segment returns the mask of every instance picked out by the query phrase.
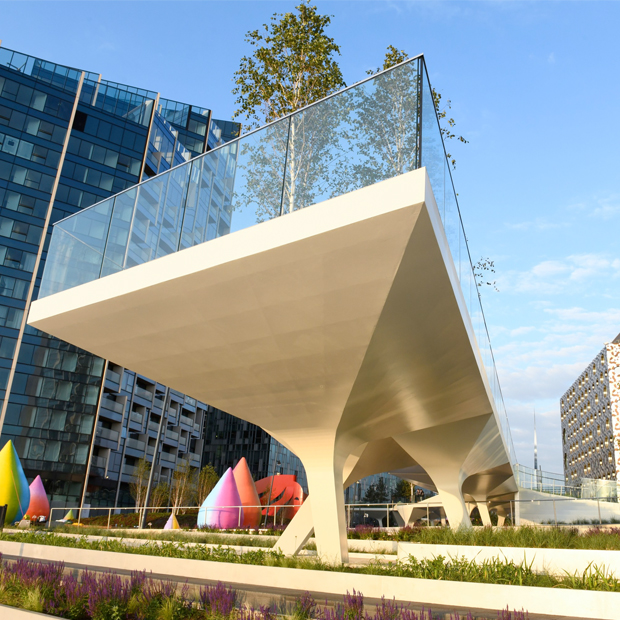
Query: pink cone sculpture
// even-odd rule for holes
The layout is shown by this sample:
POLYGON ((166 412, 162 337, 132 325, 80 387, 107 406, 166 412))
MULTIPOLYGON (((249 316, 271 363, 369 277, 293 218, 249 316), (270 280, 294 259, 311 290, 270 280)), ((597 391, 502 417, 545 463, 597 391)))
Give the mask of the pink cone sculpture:
POLYGON ((245 457, 242 457, 233 470, 233 474, 243 509, 242 527, 255 528, 260 524, 262 511, 260 502, 252 476, 245 457))
POLYGON ((228 468, 201 506, 198 514, 197 523, 198 528, 204 528, 206 527, 224 529, 231 529, 239 527, 243 520, 243 510, 241 507, 241 499, 238 492, 233 473, 231 468, 228 468))
POLYGON ((40 475, 38 475, 30 485, 30 502, 26 513, 32 518, 35 516, 39 517, 43 516, 48 521, 50 514, 50 505, 40 475))
POLYGON ((177 519, 175 515, 173 514, 172 513, 164 526, 163 530, 176 530, 180 529, 180 527, 177 519))

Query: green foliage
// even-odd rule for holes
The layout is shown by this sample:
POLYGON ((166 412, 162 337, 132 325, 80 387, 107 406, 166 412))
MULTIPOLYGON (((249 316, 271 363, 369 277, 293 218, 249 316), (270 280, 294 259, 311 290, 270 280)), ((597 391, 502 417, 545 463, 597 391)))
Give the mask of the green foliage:
POLYGON ((129 485, 130 493, 136 503, 137 508, 144 507, 146 499, 146 495, 151 468, 151 463, 144 458, 138 460, 135 471, 132 477, 132 481, 129 485))
POLYGON ((169 483, 161 481, 154 488, 151 493, 151 497, 149 503, 150 506, 160 508, 167 505, 170 497, 170 487, 169 483))
MULTIPOLYGON (((469 142, 463 136, 455 134, 453 130, 456 124, 454 118, 448 116, 448 113, 451 109, 451 100, 446 99, 442 108, 442 95, 432 87, 432 95, 440 126, 440 130, 443 137, 444 141, 455 139, 460 142, 466 144, 469 142)), ((387 49, 382 67, 372 70, 366 71, 370 76, 380 71, 388 69, 406 60, 410 56, 403 50, 399 50, 390 44, 387 49)), ((449 153, 445 153, 454 170, 456 166, 456 159, 449 153)))
POLYGON ((495 291, 499 292, 496 281, 490 275, 495 273, 494 261, 488 258, 482 257, 478 262, 473 265, 473 269, 477 285, 481 287, 484 285, 491 286, 495 291))
POLYGON ((363 499, 364 502, 369 504, 387 502, 389 501, 388 489, 387 488, 383 477, 380 477, 377 482, 370 485, 367 489, 363 499))
POLYGON ((393 501, 398 502, 409 502, 413 501, 412 495, 413 489, 413 485, 405 480, 399 480, 394 491, 393 497, 393 501))
POLYGON ((198 505, 201 505, 220 479, 215 469, 211 463, 210 463, 203 467, 198 476, 196 491, 197 495, 197 501, 198 505))
POLYGON ((254 126, 259 126, 282 117, 322 98, 343 87, 344 83, 340 69, 333 57, 341 51, 325 31, 331 20, 330 16, 319 15, 316 6, 311 6, 307 0, 294 8, 296 12, 274 13, 270 23, 247 33, 245 39, 254 49, 253 55, 242 57, 239 69, 234 75, 235 86, 233 93, 237 95, 235 117, 243 116, 254 126))

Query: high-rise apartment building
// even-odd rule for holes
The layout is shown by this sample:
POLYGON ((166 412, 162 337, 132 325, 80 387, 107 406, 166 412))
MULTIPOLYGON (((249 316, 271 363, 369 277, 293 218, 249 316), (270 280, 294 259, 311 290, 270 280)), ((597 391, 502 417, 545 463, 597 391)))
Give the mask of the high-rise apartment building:
MULTIPOLYGON (((254 438, 258 475, 276 468, 278 445, 260 429, 114 364, 114 360, 104 360, 25 325, 30 304, 37 296, 52 223, 184 162, 239 135, 238 123, 213 119, 209 109, 165 99, 158 93, 105 80, 98 74, 63 66, 0 47, 0 446, 12 438, 29 479, 40 473, 53 505, 77 505, 83 500, 85 476, 88 482, 84 500, 93 505, 131 505, 127 487, 137 461, 145 455, 151 460, 156 451, 154 479, 167 481, 179 463, 201 466, 205 447, 216 433, 223 443, 217 464, 220 473, 250 446, 247 439, 254 438), (230 449, 240 438, 239 450, 230 449), (210 416, 223 423, 222 430, 210 416)), ((224 217, 208 225, 221 232, 227 225, 224 217)), ((175 185, 171 182, 159 188, 174 198, 175 185)), ((150 226, 148 221, 135 221, 134 226, 150 226)), ((204 457, 208 463, 214 453, 207 450, 204 457)))
POLYGON ((566 484, 576 486, 581 485, 581 479, 620 480, 620 335, 602 349, 561 398, 561 424, 564 472, 566 484))

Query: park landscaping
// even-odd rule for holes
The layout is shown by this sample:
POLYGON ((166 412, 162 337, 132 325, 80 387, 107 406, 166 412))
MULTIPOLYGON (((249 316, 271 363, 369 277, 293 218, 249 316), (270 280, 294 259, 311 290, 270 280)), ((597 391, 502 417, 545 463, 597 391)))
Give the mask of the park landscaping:
POLYGON ((324 571, 333 571, 363 574, 478 583, 586 590, 609 592, 620 592, 620 581, 596 566, 588 566, 582 573, 568 574, 561 576, 537 572, 526 564, 494 559, 477 562, 460 558, 445 558, 441 556, 431 559, 418 560, 413 556, 394 562, 373 562, 364 566, 331 565, 315 557, 302 556, 298 557, 286 556, 278 551, 258 548, 247 551, 239 552, 227 547, 209 547, 205 545, 187 545, 181 542, 146 543, 138 547, 125 544, 122 540, 89 540, 84 537, 70 538, 53 534, 39 533, 9 534, 2 533, 0 539, 4 541, 99 551, 183 559, 324 571))
MULTIPOLYGON (((192 592, 187 584, 179 585, 173 582, 153 579, 143 571, 134 573, 127 579, 110 572, 97 574, 84 569, 79 576, 65 573, 63 562, 47 564, 21 559, 14 562, 0 562, 0 604, 48 614, 70 620, 273 620, 280 618, 295 620, 434 620, 438 618, 430 609, 417 612, 404 605, 383 598, 372 612, 365 609, 363 593, 345 593, 342 602, 332 607, 318 605, 308 592, 298 596, 292 603, 281 602, 256 609, 244 605, 238 593, 220 582, 212 586, 204 586, 192 592)), ((497 620, 526 620, 527 613, 505 610, 497 611, 497 620)), ((450 620, 473 620, 472 613, 465 615, 449 614, 450 620)))
MULTIPOLYGON (((348 538, 354 540, 371 540, 409 542, 415 542, 425 544, 566 549, 620 550, 620 529, 608 529, 593 527, 583 531, 570 527, 537 527, 525 526, 517 528, 466 528, 454 531, 449 528, 421 527, 405 527, 393 532, 383 529, 364 526, 359 526, 348 531, 348 538)), ((191 530, 148 530, 132 529, 130 533, 126 530, 119 530, 88 526, 77 528, 73 525, 59 528, 54 528, 54 532, 124 538, 128 537, 141 539, 264 547, 273 546, 274 538, 282 533, 281 529, 254 530, 242 529, 225 531, 211 529, 191 530)))

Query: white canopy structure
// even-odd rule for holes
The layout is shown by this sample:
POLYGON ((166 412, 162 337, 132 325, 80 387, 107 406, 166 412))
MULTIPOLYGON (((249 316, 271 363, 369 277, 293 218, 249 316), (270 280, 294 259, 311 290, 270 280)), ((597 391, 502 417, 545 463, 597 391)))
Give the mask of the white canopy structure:
MULTIPOLYGON (((286 119, 288 144, 279 207, 278 218, 263 215, 269 210, 259 204, 251 226, 236 230, 235 217, 257 197, 275 194, 251 165, 274 151, 279 133, 269 126, 269 149, 253 134, 227 147, 228 159, 214 151, 203 156, 220 162, 206 174, 208 160, 171 170, 155 196, 150 182, 62 222, 55 228, 42 287, 44 296, 32 305, 29 324, 264 428, 303 460, 311 495, 278 543, 286 553, 297 553, 314 530, 320 557, 337 562, 348 561, 343 487, 367 475, 401 469, 404 477, 427 476, 436 488, 452 528, 469 522, 466 500, 478 503, 482 517, 488 517, 486 502, 517 491, 512 478, 510 439, 505 437, 506 421, 494 397, 499 387, 488 347, 479 347, 480 315, 473 322, 467 307, 479 303, 459 219, 447 221, 448 192, 445 157, 439 162, 445 179, 438 200, 432 156, 424 168, 424 92, 417 77, 425 75, 421 57, 373 79, 390 79, 393 90, 403 82, 400 72, 415 70, 415 154, 394 173, 367 178, 372 162, 338 156, 335 166, 333 152, 346 153, 341 142, 309 157, 318 172, 312 177, 305 162, 291 161, 291 143, 312 123, 315 139, 326 119, 320 107, 361 100, 351 89, 306 109, 306 126, 295 116, 286 119), (187 235, 209 227, 218 174, 230 202, 217 205, 216 238, 187 235), (366 179, 346 188, 338 192, 341 179, 366 179), (461 287, 467 274, 476 298, 461 287), (199 193, 208 193, 202 216, 199 193)), ((381 83, 354 86, 378 101, 381 83)))

